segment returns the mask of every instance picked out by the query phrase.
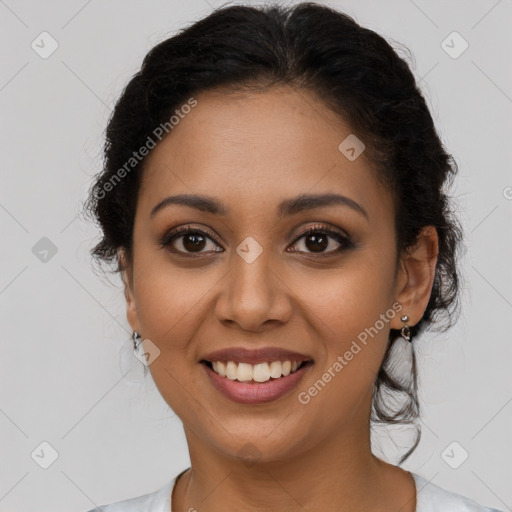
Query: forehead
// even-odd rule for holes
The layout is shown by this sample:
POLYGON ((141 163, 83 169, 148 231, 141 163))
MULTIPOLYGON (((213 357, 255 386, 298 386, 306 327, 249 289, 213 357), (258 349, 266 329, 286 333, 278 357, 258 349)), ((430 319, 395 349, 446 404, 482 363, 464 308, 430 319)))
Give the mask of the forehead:
POLYGON ((340 144, 352 134, 351 127, 314 95, 288 87, 278 87, 258 92, 236 93, 209 91, 196 95, 197 105, 176 124, 169 135, 153 149, 146 159, 143 182, 139 199, 140 207, 149 212, 155 204, 171 194, 199 194, 222 198, 223 205, 236 204, 235 215, 277 211, 274 206, 284 199, 307 193, 338 193, 350 197, 363 206, 372 217, 381 218, 391 208, 390 198, 378 180, 364 152, 354 160, 349 160, 339 149, 340 144))

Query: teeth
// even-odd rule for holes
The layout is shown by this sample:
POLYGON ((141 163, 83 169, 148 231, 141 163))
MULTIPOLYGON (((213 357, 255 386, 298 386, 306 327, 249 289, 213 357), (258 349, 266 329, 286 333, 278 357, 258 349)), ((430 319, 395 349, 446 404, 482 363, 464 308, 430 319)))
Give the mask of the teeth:
POLYGON ((226 376, 226 365, 224 362, 218 361, 220 362, 213 362, 212 365, 215 372, 222 376, 226 376))
POLYGON ((226 377, 231 380, 236 380, 237 376, 237 366, 235 362, 229 361, 226 365, 226 377))
POLYGON ((253 380, 256 382, 265 382, 273 378, 279 378, 282 376, 287 376, 297 370, 301 364, 301 361, 273 361, 269 363, 266 362, 253 365, 246 363, 237 363, 232 361, 224 362, 220 361, 212 362, 213 370, 218 374, 232 380, 237 380, 241 382, 247 382, 253 380))
POLYGON ((270 376, 273 378, 277 378, 281 377, 281 362, 278 361, 274 361, 270 363, 270 376))
POLYGON ((236 376, 237 380, 242 381, 248 381, 252 380, 253 374, 253 370, 252 365, 244 363, 240 363, 239 362, 236 376))
POLYGON ((268 363, 261 363, 255 365, 252 369, 252 377, 254 381, 259 382, 264 382, 269 380, 271 376, 270 373, 270 369, 268 363))

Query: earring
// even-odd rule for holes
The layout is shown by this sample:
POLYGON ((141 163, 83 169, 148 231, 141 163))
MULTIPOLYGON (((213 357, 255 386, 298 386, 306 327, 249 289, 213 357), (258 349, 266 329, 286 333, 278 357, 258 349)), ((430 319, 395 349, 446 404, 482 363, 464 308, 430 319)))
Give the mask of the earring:
POLYGON ((124 382, 130 385, 138 386, 145 383, 145 378, 149 370, 144 364, 138 364, 143 361, 141 357, 141 352, 143 352, 143 346, 141 334, 136 331, 132 331, 132 342, 130 345, 130 338, 126 339, 127 343, 123 344, 123 348, 120 354, 120 367, 124 377, 124 382))
POLYGON ((134 352, 136 352, 138 351, 141 340, 141 335, 137 331, 133 331, 132 335, 134 347, 134 352))
POLYGON ((404 339, 412 343, 411 335, 409 326, 407 324, 408 319, 409 319, 407 315, 405 315, 401 317, 401 321, 405 324, 404 325, 401 330, 401 334, 404 339))

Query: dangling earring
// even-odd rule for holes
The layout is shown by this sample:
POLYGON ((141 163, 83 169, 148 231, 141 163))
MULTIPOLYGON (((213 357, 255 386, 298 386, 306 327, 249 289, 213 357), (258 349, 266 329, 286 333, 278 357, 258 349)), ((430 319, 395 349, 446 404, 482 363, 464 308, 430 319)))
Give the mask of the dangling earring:
POLYGON ((401 334, 404 339, 412 343, 411 334, 410 329, 406 322, 407 322, 409 318, 407 317, 409 316, 405 315, 401 317, 401 320, 404 324, 401 330, 401 334))
POLYGON ((131 344, 129 336, 123 345, 122 349, 119 353, 119 362, 121 371, 124 377, 124 382, 129 385, 136 385, 138 386, 145 383, 145 378, 148 372, 147 366, 145 366, 138 363, 142 362, 141 353, 143 350, 142 336, 137 331, 133 331, 131 336, 132 340, 131 344))
POLYGON ((401 336, 394 338, 390 349, 389 358, 386 363, 386 369, 394 380, 398 380, 409 389, 413 378, 414 352, 414 346, 411 341, 411 336, 410 329, 406 322, 410 319, 407 315, 402 315, 401 320, 404 324, 400 331, 401 336))
POLYGON ((132 335, 134 347, 134 351, 136 354, 138 350, 141 342, 141 335, 137 331, 133 331, 132 335))

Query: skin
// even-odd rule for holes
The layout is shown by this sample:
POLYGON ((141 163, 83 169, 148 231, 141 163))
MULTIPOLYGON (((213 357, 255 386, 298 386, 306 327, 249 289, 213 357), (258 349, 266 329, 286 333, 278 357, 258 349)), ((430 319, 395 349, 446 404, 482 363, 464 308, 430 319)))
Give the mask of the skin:
POLYGON ((132 259, 121 250, 129 326, 158 347, 161 353, 149 367, 161 395, 183 422, 192 466, 178 481, 172 496, 172 511, 225 512, 227 502, 232 510, 267 511, 271 510, 415 512, 417 491, 411 474, 379 459, 371 453, 369 423, 373 385, 385 353, 390 328, 401 329, 400 315, 408 314, 410 327, 422 318, 431 293, 438 250, 437 230, 425 227, 416 246, 395 265, 394 209, 390 194, 377 179, 365 153, 350 162, 337 148, 353 130, 311 93, 282 86, 244 94, 218 90, 197 94, 197 105, 147 157, 135 218, 132 259), (246 347, 277 346, 307 354, 315 361, 295 391, 273 402, 256 405, 238 404, 222 396, 209 382, 199 361, 208 351, 242 345, 246 347), (403 307, 306 406, 297 401, 297 393, 309 389, 361 333, 397 302, 403 307), (280 201, 302 194, 327 192, 346 195, 365 208, 368 218, 345 206, 333 205, 279 218, 275 208, 280 201), (180 205, 167 206, 150 219, 150 210, 168 195, 204 194, 221 201, 229 213, 221 216, 180 205), (188 256, 183 236, 164 249, 157 242, 167 231, 186 224, 215 233, 222 245, 207 237, 196 258, 188 256), (323 252, 333 254, 323 259, 307 236, 295 242, 296 236, 314 223, 347 232, 356 245, 337 254, 340 243, 332 237, 323 252), (235 250, 248 235, 261 245, 263 253, 249 265, 235 250), (243 459, 248 442, 257 455, 250 464, 243 459))

